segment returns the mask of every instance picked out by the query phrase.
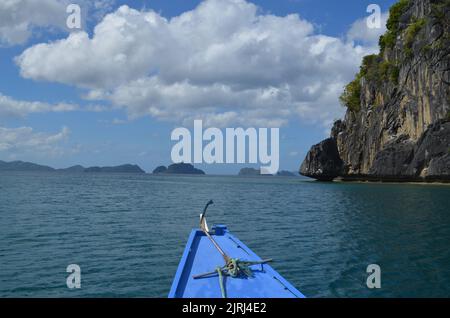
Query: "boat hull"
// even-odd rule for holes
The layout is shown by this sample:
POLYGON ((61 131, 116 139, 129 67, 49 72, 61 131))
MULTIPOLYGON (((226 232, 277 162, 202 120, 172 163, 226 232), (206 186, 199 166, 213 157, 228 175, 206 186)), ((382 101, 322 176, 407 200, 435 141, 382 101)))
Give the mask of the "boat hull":
MULTIPOLYGON (((168 298, 223 298, 218 275, 212 275, 204 278, 194 279, 193 276, 214 271, 218 267, 224 266, 224 260, 208 238, 200 229, 194 229, 190 235, 186 247, 179 265, 168 298)), ((287 281, 268 264, 250 266, 254 277, 244 277, 232 278, 225 275, 223 280, 227 298, 304 298, 305 296, 287 281)), ((259 261, 263 260, 237 238, 227 230, 226 226, 220 225, 213 228, 213 237, 225 252, 232 258, 238 258, 243 261, 259 261)))

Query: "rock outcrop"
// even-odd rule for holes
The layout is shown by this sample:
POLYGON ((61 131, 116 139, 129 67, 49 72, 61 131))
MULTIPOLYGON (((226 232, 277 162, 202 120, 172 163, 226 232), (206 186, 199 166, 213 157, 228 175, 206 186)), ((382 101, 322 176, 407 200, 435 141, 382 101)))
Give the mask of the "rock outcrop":
POLYGON ((342 174, 343 170, 343 162, 340 158, 335 139, 333 138, 329 138, 312 147, 302 165, 299 172, 303 175, 323 181, 330 181, 342 174))
POLYGON ((340 100, 348 108, 344 119, 336 122, 332 129, 330 138, 312 148, 301 167, 300 174, 321 180, 331 180, 337 177, 348 180, 415 181, 450 181, 450 38, 449 34, 450 12, 450 0, 401 0, 391 8, 387 33, 380 38, 380 54, 365 57, 356 79, 347 86, 340 100))

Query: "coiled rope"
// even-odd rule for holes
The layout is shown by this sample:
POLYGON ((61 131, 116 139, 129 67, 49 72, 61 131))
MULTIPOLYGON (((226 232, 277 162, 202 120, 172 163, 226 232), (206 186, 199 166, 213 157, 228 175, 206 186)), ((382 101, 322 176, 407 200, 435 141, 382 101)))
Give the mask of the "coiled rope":
POLYGON ((222 298, 227 298, 227 295, 224 280, 224 276, 229 276, 233 278, 238 278, 239 276, 248 277, 248 278, 253 277, 253 272, 250 266, 255 265, 264 264, 272 261, 272 259, 268 259, 259 261, 241 261, 240 259, 234 258, 229 257, 218 244, 210 234, 209 231, 206 220, 206 211, 209 205, 214 204, 211 199, 206 205, 203 212, 200 216, 200 227, 205 234, 207 236, 214 246, 222 256, 225 262, 225 265, 221 267, 217 266, 215 271, 198 275, 193 276, 194 279, 205 278, 214 274, 218 274, 222 298))

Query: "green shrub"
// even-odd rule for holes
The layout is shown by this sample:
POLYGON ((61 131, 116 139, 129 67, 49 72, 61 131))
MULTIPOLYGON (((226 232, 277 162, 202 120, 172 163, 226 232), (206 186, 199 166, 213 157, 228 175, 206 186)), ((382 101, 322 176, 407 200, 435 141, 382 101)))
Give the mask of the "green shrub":
POLYGON ((364 74, 367 72, 370 67, 376 63, 379 58, 379 55, 377 54, 370 54, 372 55, 367 55, 363 57, 361 68, 361 72, 364 74))
POLYGON ((360 108, 360 99, 362 87, 361 86, 361 79, 364 78, 369 83, 379 86, 386 82, 390 82, 396 85, 398 84, 399 72, 398 66, 394 63, 388 61, 384 61, 379 55, 373 54, 364 57, 360 68, 360 72, 356 75, 354 80, 344 87, 344 91, 340 97, 340 102, 349 109, 354 112, 359 112, 360 108))
POLYGON ((401 15, 405 12, 408 7, 410 3, 410 0, 400 0, 399 2, 393 5, 390 9, 389 13, 389 17, 386 25, 388 30, 384 35, 380 37, 379 44, 382 53, 385 48, 392 48, 395 44, 397 37, 399 33, 399 23, 401 15))
POLYGON ((376 79, 376 70, 378 66, 380 60, 380 56, 376 54, 371 54, 373 55, 367 55, 363 57, 363 61, 362 62, 359 73, 360 77, 364 77, 368 79, 370 81, 376 79))
POLYGON ((384 61, 380 63, 379 70, 378 74, 380 79, 384 81, 389 79, 390 78, 389 73, 390 75, 391 63, 387 61, 384 61))
POLYGON ((390 70, 389 75, 389 80, 397 85, 399 81, 399 77, 400 71, 399 67, 398 67, 395 65, 394 64, 390 70))
POLYGON ((411 0, 400 0, 399 2, 393 5, 390 9, 389 13, 389 17, 386 25, 388 30, 393 31, 398 31, 398 26, 401 15, 405 12, 409 5, 410 1, 411 0))
POLYGON ((345 106, 349 109, 354 112, 359 112, 360 108, 361 85, 360 80, 361 82, 361 78, 359 74, 357 74, 355 79, 351 82, 345 86, 344 92, 342 94, 339 99, 340 99, 341 104, 345 106))
POLYGON ((411 48, 413 43, 414 43, 415 38, 420 31, 425 25, 426 23, 426 19, 422 18, 415 21, 410 24, 407 28, 405 32, 405 43, 406 47, 411 48))
POLYGON ((386 34, 382 35, 379 40, 379 44, 381 52, 383 52, 385 48, 391 48, 395 45, 396 37, 397 39, 397 34, 392 33, 394 32, 387 31, 386 34))
POLYGON ((403 51, 404 51, 404 56, 405 54, 406 59, 410 59, 412 58, 414 54, 413 55, 413 51, 411 47, 405 47, 403 51))
POLYGON ((413 44, 417 35, 426 23, 425 19, 414 20, 406 29, 405 32, 405 39, 404 52, 406 59, 411 59, 414 55, 413 48, 413 44))
POLYGON ((380 85, 384 82, 389 81, 393 82, 396 85, 398 81, 399 69, 395 63, 388 61, 384 61, 382 57, 378 55, 369 55, 365 57, 364 56, 360 71, 359 76, 365 78, 369 82, 375 83, 376 85, 380 85))

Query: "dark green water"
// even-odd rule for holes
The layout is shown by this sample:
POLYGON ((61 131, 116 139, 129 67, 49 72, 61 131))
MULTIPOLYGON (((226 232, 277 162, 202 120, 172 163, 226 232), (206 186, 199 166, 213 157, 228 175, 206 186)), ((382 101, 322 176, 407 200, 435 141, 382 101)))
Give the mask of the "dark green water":
POLYGON ((226 223, 231 231, 262 257, 275 259, 274 267, 308 297, 450 297, 450 186, 378 184, 328 184, 303 181, 297 178, 181 177, 155 177, 146 175, 26 173, 0 173, 0 297, 99 297, 108 296, 139 297, 166 297, 190 231, 197 226, 199 213, 208 199, 214 199, 215 205, 209 209, 209 223, 226 223), (381 266, 382 289, 371 290, 366 287, 366 266, 374 263, 381 266), (81 290, 69 290, 66 285, 66 266, 73 263, 81 266, 81 290))

